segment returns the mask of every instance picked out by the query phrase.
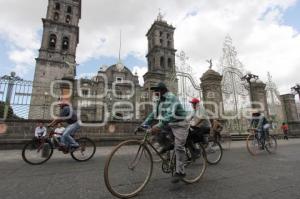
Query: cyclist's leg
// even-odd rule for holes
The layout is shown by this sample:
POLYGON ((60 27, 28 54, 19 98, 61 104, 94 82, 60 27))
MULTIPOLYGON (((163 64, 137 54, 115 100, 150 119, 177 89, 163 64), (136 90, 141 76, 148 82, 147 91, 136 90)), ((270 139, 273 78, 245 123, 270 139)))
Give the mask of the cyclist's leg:
POLYGON ((262 149, 264 149, 265 143, 265 138, 266 140, 265 134, 266 134, 264 129, 263 128, 260 132, 260 140, 262 145, 262 149))
POLYGON ((185 169, 184 167, 186 159, 185 148, 186 140, 188 136, 188 123, 185 121, 180 121, 182 122, 170 123, 170 126, 175 139, 175 145, 176 163, 176 173, 181 174, 185 174, 185 169))
POLYGON ((79 130, 80 126, 78 122, 75 123, 70 125, 65 129, 65 130, 61 138, 61 141, 62 145, 66 146, 67 147, 77 147, 79 146, 77 142, 76 142, 72 136, 74 136, 75 133, 79 130))
POLYGON ((168 151, 172 150, 174 147, 173 140, 174 140, 171 134, 171 129, 168 125, 162 129, 155 137, 154 139, 156 139, 157 143, 158 143, 160 148, 158 150, 159 153, 162 154, 166 153, 168 151))

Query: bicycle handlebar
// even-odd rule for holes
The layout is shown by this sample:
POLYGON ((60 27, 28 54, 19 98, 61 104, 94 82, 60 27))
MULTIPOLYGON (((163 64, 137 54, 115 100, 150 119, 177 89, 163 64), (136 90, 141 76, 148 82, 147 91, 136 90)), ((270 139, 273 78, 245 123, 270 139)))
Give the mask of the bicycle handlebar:
POLYGON ((146 131, 150 129, 150 126, 146 125, 142 125, 142 126, 137 127, 135 131, 134 132, 134 133, 136 136, 138 132, 141 131, 146 131))

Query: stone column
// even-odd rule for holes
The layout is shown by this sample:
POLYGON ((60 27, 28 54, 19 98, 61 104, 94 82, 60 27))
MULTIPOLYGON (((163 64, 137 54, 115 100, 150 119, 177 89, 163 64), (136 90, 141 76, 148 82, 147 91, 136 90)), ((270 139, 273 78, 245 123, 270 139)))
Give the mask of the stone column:
POLYGON ((201 78, 201 87, 203 96, 204 106, 208 113, 216 113, 218 118, 224 113, 223 100, 222 94, 221 83, 223 76, 221 75, 217 72, 211 69, 209 69, 209 70, 205 72, 201 78))
POLYGON ((250 97, 252 104, 252 108, 257 109, 263 109, 266 116, 268 117, 269 115, 269 113, 267 101, 267 94, 265 88, 266 88, 266 84, 259 80, 257 80, 250 83, 250 97))
POLYGON ((300 132, 300 123, 299 118, 297 113, 297 109, 295 99, 295 95, 293 94, 287 94, 283 95, 280 95, 282 105, 283 109, 284 117, 289 127, 289 133, 293 135, 298 134, 299 136, 300 132))
POLYGON ((299 119, 298 117, 296 104, 295 99, 295 95, 293 94, 287 94, 283 95, 280 95, 281 100, 283 108, 284 117, 287 122, 290 121, 298 121, 299 119))

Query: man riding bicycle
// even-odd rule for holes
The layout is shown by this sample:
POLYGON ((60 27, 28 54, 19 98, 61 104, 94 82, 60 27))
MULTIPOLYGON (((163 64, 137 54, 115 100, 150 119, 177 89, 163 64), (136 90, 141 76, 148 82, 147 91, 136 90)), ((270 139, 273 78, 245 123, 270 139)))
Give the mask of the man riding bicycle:
MULTIPOLYGON (((170 150, 174 147, 176 156, 176 172, 172 179, 172 183, 177 183, 185 177, 185 160, 186 162, 185 147, 186 141, 188 134, 188 124, 186 120, 187 114, 179 100, 173 93, 169 91, 164 83, 160 82, 157 86, 151 88, 151 90, 155 92, 155 95, 159 98, 156 104, 152 113, 150 113, 142 125, 150 125, 156 118, 159 122, 151 128, 151 134, 162 134, 167 132, 174 140, 174 146, 169 142, 165 139, 158 141, 163 147, 160 153, 163 153, 170 150)), ((167 137, 167 135, 163 135, 163 137, 167 137)))
POLYGON ((265 142, 265 141, 269 134, 269 131, 270 125, 268 121, 264 115, 259 111, 257 110, 255 110, 252 115, 252 119, 251 121, 250 128, 255 128, 259 134, 260 135, 261 145, 262 143, 261 149, 264 150, 265 142))
POLYGON ((189 119, 190 123, 190 128, 189 130, 191 139, 188 139, 188 146, 191 150, 192 154, 195 158, 199 156, 201 152, 196 150, 193 144, 194 141, 199 142, 208 143, 209 133, 210 135, 211 124, 207 114, 204 108, 200 106, 200 100, 196 98, 193 98, 190 102, 192 106, 193 110, 193 111, 189 119))
POLYGON ((79 146, 79 144, 75 141, 73 137, 76 132, 80 129, 80 126, 77 117, 77 115, 67 100, 63 99, 61 100, 60 100, 58 104, 60 107, 60 116, 59 118, 52 121, 49 125, 49 127, 55 126, 57 124, 63 122, 65 122, 69 124, 65 129, 62 136, 61 137, 61 141, 60 146, 63 151, 67 152, 71 152, 76 150, 79 146))

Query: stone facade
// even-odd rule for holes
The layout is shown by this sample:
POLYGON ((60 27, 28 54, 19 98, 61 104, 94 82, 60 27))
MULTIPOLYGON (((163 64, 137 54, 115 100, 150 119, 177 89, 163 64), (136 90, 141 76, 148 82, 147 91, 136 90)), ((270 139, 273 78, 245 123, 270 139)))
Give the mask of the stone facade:
POLYGON ((102 68, 99 70, 97 75, 91 79, 79 79, 74 81, 74 90, 72 103, 76 110, 80 105, 81 115, 81 119, 84 121, 103 121, 107 116, 107 120, 136 120, 140 119, 140 112, 138 104, 140 100, 141 87, 139 83, 137 74, 133 74, 127 67, 118 68, 117 65, 112 65, 106 69, 102 68), (113 107, 121 110, 114 113, 112 111, 113 107), (104 114, 109 113, 109 115, 104 114))
POLYGON ((222 113, 224 113, 223 100, 221 84, 222 80, 223 77, 217 72, 211 69, 209 69, 209 70, 205 72, 201 78, 201 86, 203 97, 204 105, 207 111, 213 113, 217 113, 216 118, 220 118, 222 113))
MULTIPOLYGON (((79 28, 78 24, 81 17, 81 0, 49 0, 46 18, 42 18, 43 24, 43 33, 41 47, 39 51, 39 55, 36 59, 36 64, 33 84, 33 88, 29 114, 29 118, 34 119, 40 119, 41 106, 48 108, 43 112, 48 115, 43 118, 50 118, 50 104, 57 99, 52 97, 50 88, 51 84, 54 80, 60 80, 65 77, 75 78, 76 73, 76 51, 79 40, 79 28)), ((53 91, 59 93, 59 90, 53 91)))

